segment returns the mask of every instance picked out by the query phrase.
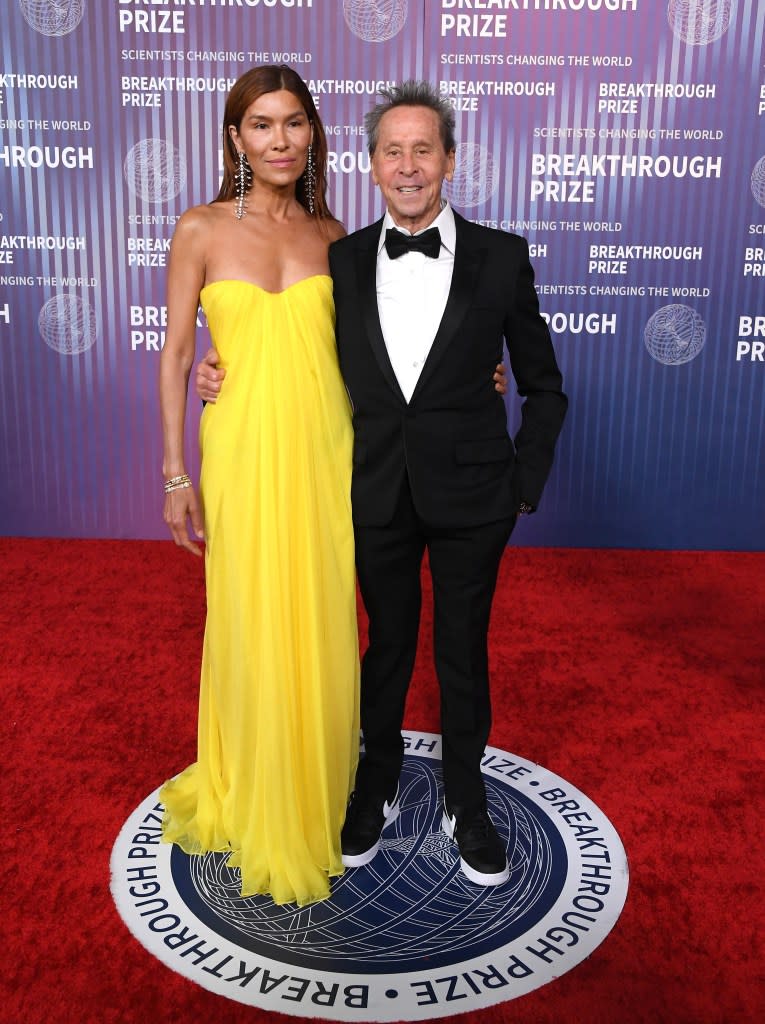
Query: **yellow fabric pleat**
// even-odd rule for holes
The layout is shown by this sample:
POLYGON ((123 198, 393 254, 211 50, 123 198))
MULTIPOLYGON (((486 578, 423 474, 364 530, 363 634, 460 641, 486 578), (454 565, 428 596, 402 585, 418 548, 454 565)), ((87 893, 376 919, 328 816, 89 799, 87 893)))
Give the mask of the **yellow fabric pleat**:
POLYGON ((197 761, 163 787, 159 796, 165 807, 163 835, 189 852, 231 851, 229 863, 241 869, 242 895, 269 894, 276 903, 306 904, 329 896, 329 877, 343 873, 339 837, 358 754, 358 656, 353 535, 350 506, 352 435, 349 404, 337 363, 331 278, 319 274, 276 294, 246 282, 222 280, 204 288, 200 298, 227 378, 217 404, 205 406, 200 427, 202 465, 200 486, 205 518, 207 611, 200 689, 197 761))

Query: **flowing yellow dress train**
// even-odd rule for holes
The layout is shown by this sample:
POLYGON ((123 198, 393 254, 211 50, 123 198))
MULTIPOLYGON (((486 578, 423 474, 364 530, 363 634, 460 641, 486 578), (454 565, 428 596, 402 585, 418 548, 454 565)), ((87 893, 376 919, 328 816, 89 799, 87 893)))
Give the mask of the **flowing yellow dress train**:
POLYGON ((244 281, 218 281, 204 287, 200 299, 227 379, 216 404, 204 407, 200 428, 202 463, 200 487, 205 518, 207 611, 200 689, 197 761, 161 789, 160 799, 165 808, 163 838, 190 853, 231 851, 228 863, 241 869, 242 895, 270 894, 275 903, 310 903, 329 896, 329 877, 341 874, 340 831, 355 772, 358 750, 358 654, 353 537, 350 504, 352 436, 349 402, 337 364, 331 278, 317 274, 275 294, 244 281))

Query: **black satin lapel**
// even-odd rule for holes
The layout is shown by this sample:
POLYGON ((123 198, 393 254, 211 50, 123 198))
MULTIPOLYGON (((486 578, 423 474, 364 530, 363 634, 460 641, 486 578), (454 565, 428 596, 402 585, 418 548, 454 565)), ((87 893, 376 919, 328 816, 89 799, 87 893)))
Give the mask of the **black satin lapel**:
POLYGON ((383 375, 390 386, 403 401, 405 400, 390 361, 381 328, 377 301, 376 282, 377 245, 379 238, 379 232, 373 236, 372 243, 359 248, 357 269, 359 298, 363 320, 365 324, 370 344, 383 375))
POLYGON ((475 284, 486 250, 473 250, 460 243, 458 238, 450 292, 442 318, 432 346, 410 401, 410 405, 426 385, 438 363, 448 348, 468 313, 475 284))

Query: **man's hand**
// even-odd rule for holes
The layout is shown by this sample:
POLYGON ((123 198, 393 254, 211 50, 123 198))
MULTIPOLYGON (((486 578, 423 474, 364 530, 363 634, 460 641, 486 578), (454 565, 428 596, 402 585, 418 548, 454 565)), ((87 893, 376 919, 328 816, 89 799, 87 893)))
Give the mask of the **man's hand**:
POLYGON ((217 399, 226 370, 216 368, 219 358, 217 351, 211 347, 197 366, 195 381, 197 395, 205 402, 214 404, 217 399))
POLYGON ((492 376, 495 383, 495 389, 500 395, 504 396, 507 392, 507 387, 506 372, 504 362, 497 365, 495 374, 492 376))
POLYGON ((168 526, 176 545, 184 548, 194 555, 201 557, 202 551, 199 545, 193 542, 189 536, 187 525, 187 516, 190 521, 193 532, 200 539, 204 538, 202 514, 198 500, 193 487, 183 487, 172 491, 165 496, 164 513, 164 519, 168 526))

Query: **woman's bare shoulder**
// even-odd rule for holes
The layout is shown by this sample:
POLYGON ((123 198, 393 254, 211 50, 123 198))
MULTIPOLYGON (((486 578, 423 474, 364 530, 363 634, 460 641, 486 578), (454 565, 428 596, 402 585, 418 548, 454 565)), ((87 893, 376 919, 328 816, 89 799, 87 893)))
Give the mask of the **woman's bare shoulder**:
POLYGON ((219 226, 227 211, 225 203, 212 203, 188 208, 179 218, 174 231, 175 236, 189 241, 202 239, 219 226))
POLYGON ((347 234, 344 225, 339 221, 333 218, 326 221, 326 227, 328 238, 330 243, 334 242, 343 237, 347 234))

